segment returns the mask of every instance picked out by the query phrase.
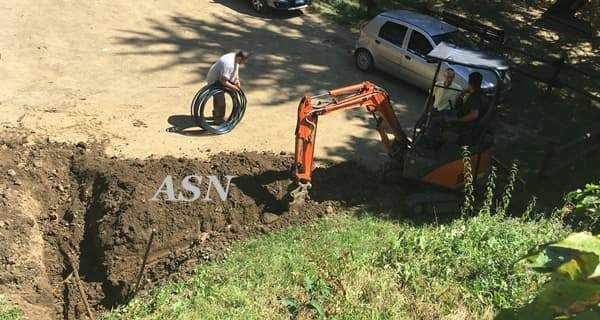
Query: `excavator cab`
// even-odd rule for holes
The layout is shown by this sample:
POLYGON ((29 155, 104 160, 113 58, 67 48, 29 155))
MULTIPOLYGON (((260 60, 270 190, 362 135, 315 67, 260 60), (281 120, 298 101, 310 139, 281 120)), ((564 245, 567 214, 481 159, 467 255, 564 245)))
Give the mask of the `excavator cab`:
POLYGON ((509 67, 505 60, 496 58, 483 52, 457 48, 442 42, 432 51, 428 55, 429 62, 438 64, 436 70, 422 116, 417 121, 412 132, 411 147, 405 154, 403 165, 403 176, 412 179, 443 187, 447 189, 458 189, 464 186, 462 150, 466 146, 471 154, 473 173, 476 180, 486 177, 491 165, 491 152, 494 141, 494 135, 492 125, 500 97, 507 94, 503 86, 509 67), (439 141, 429 142, 432 119, 435 115, 433 104, 435 88, 439 86, 438 76, 444 69, 449 67, 467 72, 478 72, 486 74, 488 79, 496 79, 486 83, 487 87, 484 91, 487 112, 478 119, 466 124, 447 124, 442 129, 442 134, 438 137, 439 141))
MULTIPOLYGON (((287 200, 291 212, 299 210, 310 192, 314 150, 319 117, 341 109, 363 108, 373 116, 376 124, 375 129, 379 132, 384 148, 396 166, 400 168, 401 177, 422 182, 449 190, 457 190, 464 186, 463 146, 468 146, 470 152, 474 178, 481 179, 488 175, 492 159, 493 134, 491 123, 502 90, 503 78, 509 67, 503 60, 491 59, 480 52, 455 48, 441 42, 428 56, 429 62, 438 64, 422 117, 416 122, 411 137, 402 130, 388 95, 385 90, 369 82, 365 82, 329 91, 323 95, 303 98, 299 104, 296 130, 295 159, 292 169, 292 187, 287 200), (449 66, 465 68, 471 72, 476 71, 486 72, 495 76, 494 92, 487 92, 489 104, 488 111, 475 122, 463 127, 445 128, 440 141, 434 144, 426 143, 434 114, 432 107, 433 93, 440 70, 449 66)), ((432 200, 428 197, 416 197, 412 206, 432 200)), ((448 198, 438 197, 441 202, 448 202, 448 198)))

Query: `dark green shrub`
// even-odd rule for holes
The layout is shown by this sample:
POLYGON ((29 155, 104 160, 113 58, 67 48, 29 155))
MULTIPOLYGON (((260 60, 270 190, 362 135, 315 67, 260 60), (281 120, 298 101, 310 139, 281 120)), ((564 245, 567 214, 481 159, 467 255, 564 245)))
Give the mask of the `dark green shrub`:
POLYGON ((589 183, 582 189, 578 189, 569 193, 565 197, 565 204, 562 210, 567 222, 574 226, 576 229, 588 231, 595 233, 600 232, 600 183, 589 183))

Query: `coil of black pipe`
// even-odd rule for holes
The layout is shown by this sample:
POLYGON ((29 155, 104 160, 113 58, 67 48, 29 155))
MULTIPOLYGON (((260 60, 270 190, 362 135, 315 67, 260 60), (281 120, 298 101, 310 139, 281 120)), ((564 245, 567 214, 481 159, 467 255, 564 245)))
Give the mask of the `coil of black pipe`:
POLYGON ((213 134, 217 134, 218 135, 227 133, 233 130, 240 122, 245 112, 247 102, 245 94, 242 90, 231 91, 226 89, 219 83, 207 86, 199 90, 194 97, 191 104, 191 115, 194 121, 203 129, 213 134), (204 112, 206 105, 210 98, 221 93, 223 93, 230 96, 233 103, 231 113, 222 124, 216 124, 212 121, 208 121, 204 116, 204 112))

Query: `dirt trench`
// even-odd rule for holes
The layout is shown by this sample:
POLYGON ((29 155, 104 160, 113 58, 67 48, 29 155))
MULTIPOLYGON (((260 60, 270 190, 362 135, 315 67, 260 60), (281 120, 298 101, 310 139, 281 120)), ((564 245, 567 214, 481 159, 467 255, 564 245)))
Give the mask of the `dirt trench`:
POLYGON ((107 157, 98 145, 29 142, 25 137, 0 142, 0 240, 4 245, 0 247, 0 291, 22 307, 29 319, 85 319, 86 309, 76 284, 73 268, 77 268, 83 288, 93 312, 98 313, 124 303, 132 293, 151 230, 156 230, 142 284, 144 289, 187 277, 199 263, 221 258, 233 242, 271 232, 293 225, 307 223, 321 216, 338 212, 343 208, 367 205, 378 210, 394 208, 399 202, 397 194, 403 192, 396 187, 382 186, 372 174, 357 164, 348 162, 315 171, 312 198, 301 212, 294 214, 285 212, 281 201, 288 188, 292 156, 250 152, 218 154, 207 161, 169 157, 127 160, 107 157), (211 201, 175 202, 150 200, 159 188, 167 175, 172 175, 176 190, 182 178, 193 174, 202 176, 213 175, 220 177, 234 175, 226 201, 221 201, 213 187, 211 201))

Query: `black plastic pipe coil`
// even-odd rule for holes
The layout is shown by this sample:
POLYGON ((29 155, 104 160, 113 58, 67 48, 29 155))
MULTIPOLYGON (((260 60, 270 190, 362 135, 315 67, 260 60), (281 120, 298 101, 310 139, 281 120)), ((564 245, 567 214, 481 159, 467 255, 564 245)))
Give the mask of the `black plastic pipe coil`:
POLYGON ((191 115, 195 122, 203 129, 213 134, 224 134, 233 130, 241 120, 245 112, 247 101, 244 92, 240 90, 233 91, 225 90, 221 84, 214 84, 200 89, 193 98, 191 106, 191 115), (210 98, 219 93, 224 93, 230 96, 233 103, 231 114, 222 124, 217 125, 205 119, 204 112, 206 105, 210 98))

